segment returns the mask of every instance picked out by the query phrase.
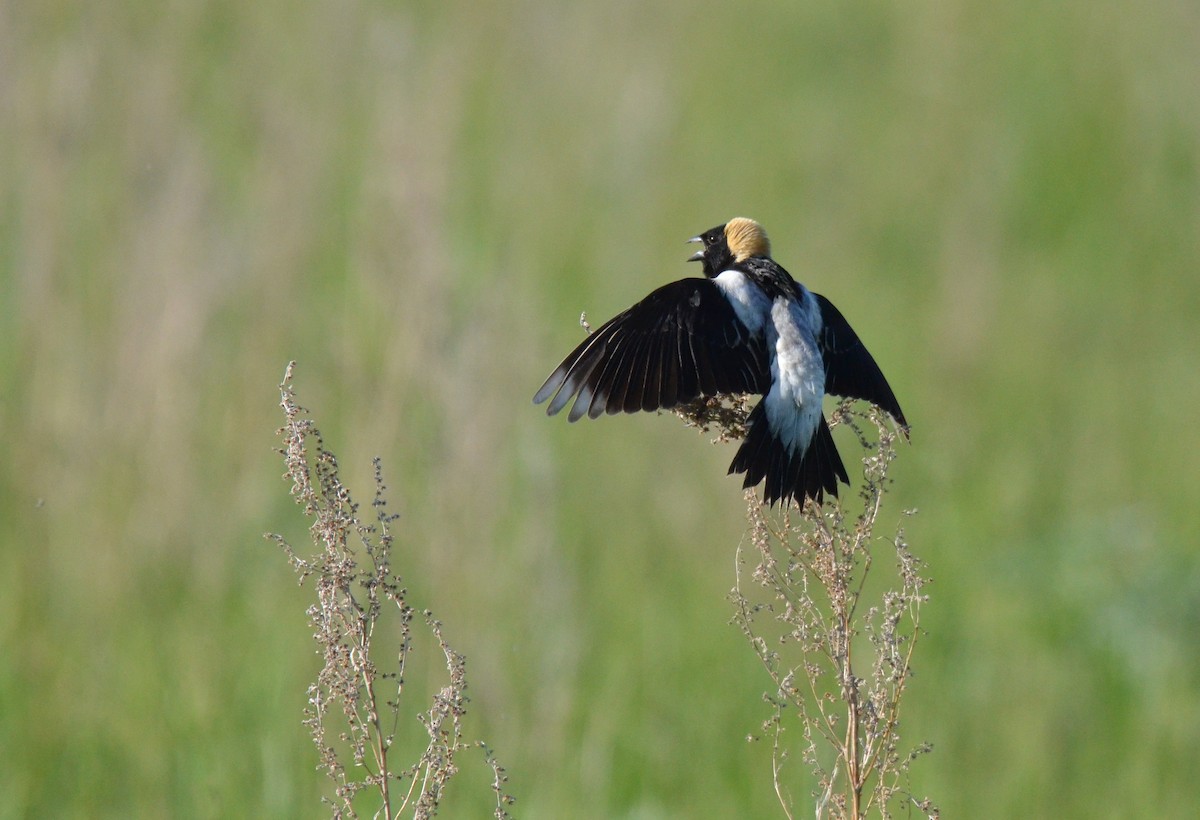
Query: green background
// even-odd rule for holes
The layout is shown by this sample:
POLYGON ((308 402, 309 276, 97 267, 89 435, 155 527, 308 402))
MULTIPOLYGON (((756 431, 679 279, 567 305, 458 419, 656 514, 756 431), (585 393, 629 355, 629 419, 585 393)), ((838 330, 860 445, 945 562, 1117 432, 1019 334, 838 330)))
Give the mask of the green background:
MULTIPOLYGON (((802 3, 342 2, 0 3, 0 773, 0 816, 319 817, 325 785, 300 716, 317 663, 303 611, 311 599, 261 532, 280 531, 306 551, 306 524, 280 475, 278 384, 288 359, 298 360, 297 387, 362 502, 371 500, 371 456, 382 455, 400 532, 396 562, 418 605, 435 610, 471 674, 469 736, 485 738, 509 770, 520 817, 778 817, 767 743, 745 743, 767 715, 765 674, 729 620, 735 551, 745 528, 739 482, 724 475, 733 447, 713 447, 668 414, 566 424, 529 404, 542 379, 580 338, 579 311, 601 321, 668 280, 696 273, 683 240, 737 214, 759 219, 787 269, 840 306, 880 360, 915 429, 896 466, 889 522, 917 506, 907 536, 934 579, 902 732, 935 748, 913 768, 912 791, 935 798, 946 817, 1191 816, 1200 797, 1200 595, 1197 353, 1200 349, 1200 7, 1184 0, 973 3, 820 0, 802 3)), ((465 755, 442 816, 485 817, 491 806, 483 758, 465 755)), ((418 741, 422 688, 438 684, 436 657, 424 654, 403 720, 418 741)), ((804 816, 809 785, 798 761, 785 774, 804 816)))

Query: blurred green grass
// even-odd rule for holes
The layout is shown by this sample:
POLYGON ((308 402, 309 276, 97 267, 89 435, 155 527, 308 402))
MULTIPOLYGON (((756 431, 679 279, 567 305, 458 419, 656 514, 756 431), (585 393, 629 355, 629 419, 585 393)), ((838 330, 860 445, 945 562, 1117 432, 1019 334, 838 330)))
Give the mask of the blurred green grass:
MULTIPOLYGON (((382 455, 404 536, 398 559, 414 595, 437 612, 472 673, 473 725, 509 769, 521 817, 777 816, 767 749, 742 741, 763 719, 765 677, 726 619, 743 509, 726 448, 712 448, 670 417, 622 417, 569 427, 528 404, 543 376, 580 337, 579 310, 600 321, 686 268, 683 239, 738 213, 763 221, 785 266, 839 305, 875 351, 916 429, 896 468, 896 507, 920 507, 908 535, 936 581, 905 719, 907 738, 936 745, 914 768, 913 791, 933 796, 949 816, 1188 816, 1199 793, 1192 768, 1200 746, 1200 585, 1195 361, 1200 345, 1200 104, 1195 96, 1200 12, 1189 2, 937 3, 657 4, 263 3, 10 4, 0 9, 0 422, 8 437, 0 483, 0 816, 321 816, 315 756, 298 719, 315 665, 303 615, 307 597, 261 532, 306 537, 273 453, 278 381, 289 358, 300 361, 296 387, 365 500, 375 454, 382 455)), ((489 799, 483 766, 455 783, 445 815, 478 817, 489 799)))

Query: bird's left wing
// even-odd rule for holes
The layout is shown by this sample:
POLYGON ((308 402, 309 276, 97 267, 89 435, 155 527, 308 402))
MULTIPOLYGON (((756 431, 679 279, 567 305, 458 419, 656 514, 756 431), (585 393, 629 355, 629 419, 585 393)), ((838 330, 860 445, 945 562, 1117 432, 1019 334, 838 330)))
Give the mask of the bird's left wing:
POLYGON ((813 293, 821 312, 823 327, 818 337, 826 367, 826 393, 863 400, 873 403, 892 416, 907 437, 907 421, 890 386, 870 353, 838 309, 826 297, 813 293))
POLYGON ((766 392, 770 382, 769 365, 762 337, 752 336, 716 285, 710 279, 688 278, 665 285, 600 327, 564 359, 533 398, 536 404, 552 398, 546 412, 553 416, 576 396, 568 417, 570 421, 613 413, 668 409, 705 395, 766 392))

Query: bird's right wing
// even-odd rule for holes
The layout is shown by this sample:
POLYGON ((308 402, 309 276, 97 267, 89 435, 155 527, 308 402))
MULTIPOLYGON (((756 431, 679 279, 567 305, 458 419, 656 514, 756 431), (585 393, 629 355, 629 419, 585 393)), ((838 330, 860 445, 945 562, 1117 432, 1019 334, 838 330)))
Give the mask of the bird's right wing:
POLYGON ((826 392, 832 394, 871 402, 889 414, 897 423, 907 439, 908 433, 907 421, 891 388, 873 357, 838 309, 826 297, 813 293, 821 313, 823 327, 818 339, 826 365, 826 392))
POLYGON ((709 278, 686 278, 658 288, 643 300, 604 324, 568 355, 533 397, 536 404, 552 398, 546 412, 553 416, 576 396, 568 417, 573 422, 586 415, 596 419, 600 414, 668 409, 706 395, 766 392, 770 383, 769 363, 762 338, 751 335, 721 291, 709 278))

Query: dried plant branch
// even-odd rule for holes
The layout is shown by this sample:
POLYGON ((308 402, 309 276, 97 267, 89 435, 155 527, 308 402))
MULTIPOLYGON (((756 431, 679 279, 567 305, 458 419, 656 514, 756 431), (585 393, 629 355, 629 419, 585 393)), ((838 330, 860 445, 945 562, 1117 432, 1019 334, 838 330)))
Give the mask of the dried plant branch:
POLYGON ((318 750, 321 768, 333 782, 335 799, 326 799, 334 818, 357 817, 355 800, 362 792, 375 790, 379 805, 373 816, 389 820, 407 814, 422 820, 436 814, 448 783, 457 772, 457 754, 473 745, 480 747, 492 772, 496 818, 509 818, 507 809, 515 800, 503 789, 508 777, 484 743, 467 744, 462 723, 468 701, 465 658, 448 644, 441 624, 429 610, 421 610, 422 623, 437 642, 448 678, 427 710, 418 715, 429 741, 416 763, 400 766, 391 754, 400 726, 401 704, 409 662, 414 660, 413 634, 416 611, 391 564, 394 541, 392 526, 398 516, 387 511, 381 461, 376 458, 373 520, 365 523, 359 516, 359 507, 340 478, 336 458, 324 445, 321 434, 307 412, 297 404, 292 385, 294 363, 289 363, 280 390, 286 425, 279 431, 290 491, 312 522, 310 532, 318 553, 303 559, 281 535, 268 534, 283 550, 302 584, 313 577, 317 602, 306 611, 324 664, 309 689, 304 721, 318 750), (400 638, 390 649, 377 649, 375 641, 380 624, 394 623, 400 638), (375 659, 381 655, 391 658, 380 668, 375 659))
MULTIPOLYGON (((794 807, 784 779, 788 754, 786 710, 794 708, 801 733, 798 747, 816 782, 811 792, 817 818, 891 817, 894 810, 917 811, 936 819, 939 810, 927 799, 915 799, 906 788, 911 763, 932 747, 920 743, 905 755, 900 750, 900 706, 912 673, 912 658, 920 630, 920 608, 928 599, 923 563, 911 553, 901 527, 888 540, 876 537, 875 528, 890 481, 887 471, 896 454, 896 434, 878 408, 859 410, 847 400, 831 413, 830 425, 851 428, 866 453, 857 502, 827 499, 824 504, 784 505, 776 512, 761 502, 753 490, 746 492, 748 531, 736 557, 736 584, 729 596, 734 608, 733 623, 741 630, 770 677, 775 691, 764 696, 773 709, 762 730, 771 737, 773 782, 785 816, 793 818, 794 807), (868 601, 868 582, 879 545, 889 541, 896 573, 878 599, 868 601), (745 584, 748 555, 754 565, 745 584)), ((743 397, 700 400, 676 411, 687 423, 724 441, 743 438, 750 401, 743 397)))

